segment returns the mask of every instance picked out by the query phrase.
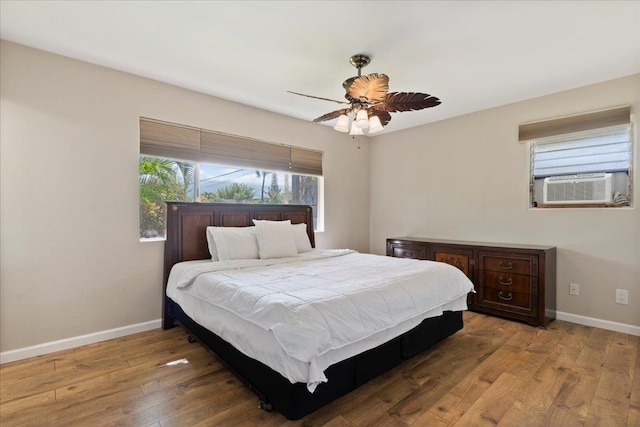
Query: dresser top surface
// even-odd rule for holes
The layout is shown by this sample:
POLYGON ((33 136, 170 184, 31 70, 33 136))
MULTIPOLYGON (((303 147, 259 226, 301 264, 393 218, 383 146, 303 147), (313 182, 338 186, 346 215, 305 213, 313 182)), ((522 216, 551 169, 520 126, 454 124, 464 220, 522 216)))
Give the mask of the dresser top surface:
POLYGON ((525 244, 505 243, 470 241, 447 239, 436 239, 418 236, 407 236, 403 237, 396 237, 387 239, 387 241, 410 241, 424 243, 436 243, 452 245, 458 245, 482 247, 493 248, 518 249, 547 250, 555 249, 555 246, 537 245, 525 244))

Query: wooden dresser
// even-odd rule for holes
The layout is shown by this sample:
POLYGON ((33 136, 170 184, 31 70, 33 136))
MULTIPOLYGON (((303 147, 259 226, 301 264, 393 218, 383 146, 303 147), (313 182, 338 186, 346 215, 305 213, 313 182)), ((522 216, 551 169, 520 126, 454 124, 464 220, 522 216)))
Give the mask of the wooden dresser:
POLYGON ((526 322, 533 325, 545 327, 556 316, 556 247, 503 244, 432 239, 416 237, 387 238, 387 255, 391 256, 444 262, 456 266, 468 276, 475 286, 476 294, 469 294, 468 303, 470 310, 526 322))

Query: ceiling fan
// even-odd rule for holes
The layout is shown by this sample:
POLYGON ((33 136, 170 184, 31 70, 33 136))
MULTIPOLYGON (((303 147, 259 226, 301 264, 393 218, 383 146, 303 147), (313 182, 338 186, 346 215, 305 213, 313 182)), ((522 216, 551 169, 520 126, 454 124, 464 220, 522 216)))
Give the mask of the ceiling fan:
POLYGON ((347 102, 289 91, 289 93, 312 98, 334 102, 345 105, 344 108, 325 114, 313 120, 313 124, 337 118, 339 119, 333 129, 343 132, 348 132, 352 135, 363 135, 366 129, 368 134, 380 131, 391 121, 391 112, 398 112, 419 110, 439 105, 441 101, 436 97, 424 93, 414 92, 388 92, 389 77, 384 74, 373 73, 366 75, 361 75, 361 69, 370 63, 371 59, 367 54, 357 54, 350 57, 350 63, 358 70, 358 75, 347 79, 343 82, 343 86, 346 91, 345 97, 347 102))

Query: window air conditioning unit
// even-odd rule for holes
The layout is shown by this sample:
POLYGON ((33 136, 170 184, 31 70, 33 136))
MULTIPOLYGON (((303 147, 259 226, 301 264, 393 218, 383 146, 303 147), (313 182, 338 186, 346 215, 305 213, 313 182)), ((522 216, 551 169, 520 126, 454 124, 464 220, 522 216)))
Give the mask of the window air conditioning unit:
POLYGON ((544 179, 543 194, 544 204, 605 204, 612 203, 612 173, 594 173, 592 174, 583 174, 549 177, 544 179))

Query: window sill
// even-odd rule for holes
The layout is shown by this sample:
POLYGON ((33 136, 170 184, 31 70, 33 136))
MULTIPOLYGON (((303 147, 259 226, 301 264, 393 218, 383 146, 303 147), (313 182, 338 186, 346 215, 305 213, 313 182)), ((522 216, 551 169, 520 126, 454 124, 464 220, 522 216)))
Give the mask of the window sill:
POLYGON ((574 208, 578 208, 582 209, 587 208, 607 208, 607 209, 611 208, 615 209, 626 208, 632 208, 632 206, 623 205, 605 204, 538 204, 540 205, 530 208, 533 209, 553 209, 560 208, 558 209, 574 208))
POLYGON ((163 237, 156 237, 154 238, 140 238, 139 241, 143 243, 150 242, 165 242, 167 238, 163 237))

